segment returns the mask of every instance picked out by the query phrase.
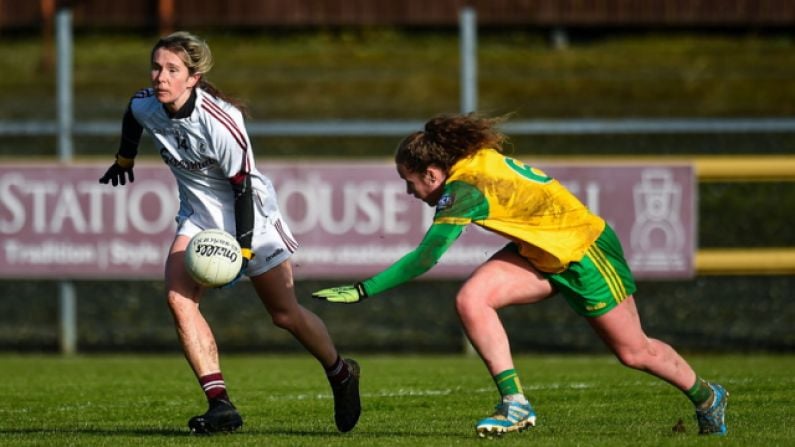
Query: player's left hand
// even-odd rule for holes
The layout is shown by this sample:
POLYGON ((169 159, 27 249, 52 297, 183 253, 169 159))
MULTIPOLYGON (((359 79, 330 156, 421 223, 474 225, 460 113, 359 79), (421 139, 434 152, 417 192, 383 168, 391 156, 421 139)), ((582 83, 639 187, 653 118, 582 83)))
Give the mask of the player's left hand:
POLYGON ((131 183, 134 182, 134 172, 133 174, 134 159, 123 157, 117 154, 116 157, 116 161, 108 168, 106 172, 99 180, 100 183, 106 184, 111 183, 115 187, 120 184, 125 186, 127 177, 131 183))
POLYGON ((253 252, 249 249, 250 250, 243 250, 243 254, 242 259, 241 268, 235 278, 230 281, 230 282, 220 286, 218 288, 224 289, 228 289, 233 287, 241 280, 247 269, 248 264, 250 260, 254 256, 253 252))
POLYGON ((338 303, 357 303, 368 296, 361 282, 356 284, 323 289, 312 293, 312 297, 325 300, 329 302, 338 303))

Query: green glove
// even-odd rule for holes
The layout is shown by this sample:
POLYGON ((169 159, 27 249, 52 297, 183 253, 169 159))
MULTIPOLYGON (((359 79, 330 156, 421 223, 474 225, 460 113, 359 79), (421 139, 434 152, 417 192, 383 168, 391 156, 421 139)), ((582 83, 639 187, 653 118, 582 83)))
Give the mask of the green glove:
POLYGON ((325 300, 329 302, 338 303, 356 303, 367 297, 367 294, 361 282, 356 284, 347 286, 343 286, 325 289, 320 290, 312 293, 312 297, 325 300))

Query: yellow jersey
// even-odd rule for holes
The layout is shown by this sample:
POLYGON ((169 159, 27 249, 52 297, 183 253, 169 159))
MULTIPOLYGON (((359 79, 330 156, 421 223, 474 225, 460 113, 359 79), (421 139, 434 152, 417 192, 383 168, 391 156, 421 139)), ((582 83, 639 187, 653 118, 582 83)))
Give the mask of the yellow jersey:
POLYGON ((450 169, 443 194, 437 205, 433 224, 450 224, 463 226, 472 223, 510 239, 519 246, 519 253, 542 272, 555 273, 565 270, 571 262, 581 260, 589 246, 596 240, 605 228, 605 220, 590 212, 585 205, 559 182, 542 171, 492 149, 484 148, 473 155, 457 162, 450 169))

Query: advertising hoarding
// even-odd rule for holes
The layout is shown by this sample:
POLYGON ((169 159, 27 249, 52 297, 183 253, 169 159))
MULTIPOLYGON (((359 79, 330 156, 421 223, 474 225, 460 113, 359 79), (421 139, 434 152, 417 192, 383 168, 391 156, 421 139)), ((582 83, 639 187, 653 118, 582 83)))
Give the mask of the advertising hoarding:
MULTIPOLYGON (((140 164, 135 167, 135 183, 114 188, 97 182, 108 166, 102 165, 23 164, 0 166, 0 278, 81 279, 162 279, 165 256, 174 234, 178 197, 174 178, 165 166, 140 164)), ((390 162, 263 162, 257 167, 273 180, 282 212, 300 246, 293 259, 295 278, 364 278, 381 270, 418 245, 432 219, 434 209, 406 194, 406 187, 390 162)), ((614 227, 624 246, 626 258, 639 279, 692 277, 695 245, 695 179, 691 165, 668 165, 538 164, 538 168, 561 181, 593 211, 605 218, 614 227)), ((425 277, 438 278, 463 278, 508 241, 472 225, 425 277)))

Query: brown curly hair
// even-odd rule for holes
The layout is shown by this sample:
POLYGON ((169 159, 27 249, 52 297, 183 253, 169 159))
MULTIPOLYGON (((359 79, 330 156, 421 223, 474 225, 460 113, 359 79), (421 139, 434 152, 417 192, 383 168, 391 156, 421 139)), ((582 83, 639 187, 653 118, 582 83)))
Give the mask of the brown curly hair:
POLYGON ((435 165, 447 171, 459 160, 470 156, 483 148, 490 148, 503 152, 503 143, 507 141, 507 137, 496 129, 497 125, 507 119, 506 117, 487 118, 471 113, 464 115, 459 114, 447 115, 438 115, 427 121, 422 131, 415 132, 406 137, 398 146, 395 153, 395 163, 413 172, 424 172, 430 165, 435 165))

